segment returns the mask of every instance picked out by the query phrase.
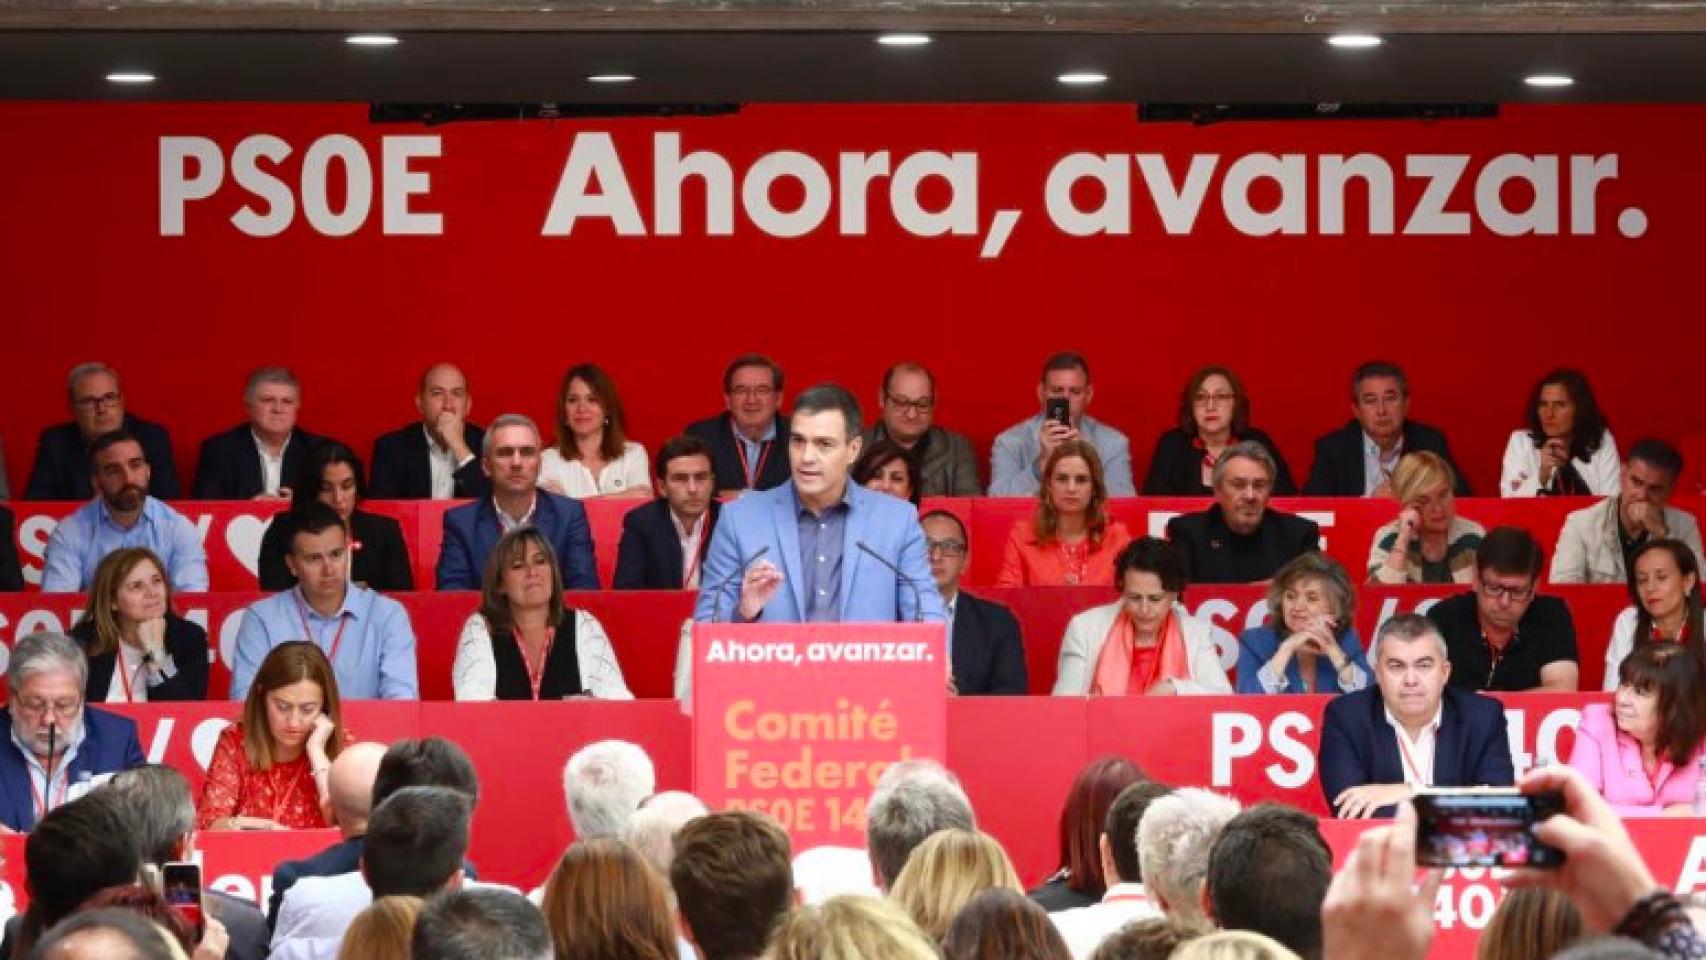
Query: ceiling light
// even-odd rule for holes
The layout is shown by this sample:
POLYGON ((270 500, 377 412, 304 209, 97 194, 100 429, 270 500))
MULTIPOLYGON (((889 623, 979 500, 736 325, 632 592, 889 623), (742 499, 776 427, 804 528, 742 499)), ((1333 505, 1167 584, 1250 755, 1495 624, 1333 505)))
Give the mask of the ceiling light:
POLYGON ((1108 78, 1106 74, 1092 71, 1075 71, 1061 74, 1056 78, 1059 83, 1069 85, 1092 85, 1104 83, 1108 78))
POLYGON ((354 34, 346 37, 345 42, 351 45, 369 47, 387 47, 397 45, 400 41, 396 36, 387 34, 354 34))
POLYGON ((637 79, 635 75, 621 73, 592 74, 586 78, 589 82, 605 84, 617 84, 630 83, 637 79))
POLYGON ((107 74, 106 79, 109 83, 135 85, 153 83, 157 77, 151 73, 136 71, 121 71, 107 74))
POLYGON ((1327 42, 1335 48, 1346 49, 1365 49, 1379 46, 1383 42, 1381 37, 1371 34, 1349 33, 1331 35, 1327 42))
POLYGON ((1571 86, 1575 82, 1573 78, 1567 75, 1559 74, 1536 74, 1525 77, 1524 82, 1531 87, 1548 88, 1558 88, 1571 86))
POLYGON ((890 33, 877 36, 877 43, 885 46, 902 47, 924 46, 930 43, 932 38, 926 34, 916 33, 890 33))

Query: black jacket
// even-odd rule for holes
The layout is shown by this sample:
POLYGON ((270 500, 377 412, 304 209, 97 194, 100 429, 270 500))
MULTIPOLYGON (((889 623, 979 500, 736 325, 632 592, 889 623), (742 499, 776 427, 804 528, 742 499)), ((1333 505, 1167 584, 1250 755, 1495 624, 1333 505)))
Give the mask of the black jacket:
MULTIPOLYGON (((249 500, 263 492, 264 479, 261 462, 250 423, 245 423, 209 438, 202 442, 194 487, 194 500, 249 500)), ((290 486, 300 474, 303 461, 312 449, 325 440, 321 437, 296 428, 286 447, 281 471, 282 485, 290 486)))
MULTIPOLYGON (((39 438, 34 462, 22 499, 85 501, 93 496, 89 451, 75 423, 68 422, 43 429, 39 438)), ((121 428, 136 437, 150 466, 150 494, 158 499, 177 499, 183 496, 168 433, 163 426, 126 414, 121 428)))
MULTIPOLYGON (((1343 427, 1319 438, 1315 445, 1315 458, 1303 490, 1304 495, 1360 497, 1365 495, 1365 476, 1363 454, 1363 431, 1360 423, 1353 419, 1343 427)), ((1455 493, 1459 496, 1470 496, 1470 490, 1463 473, 1452 459, 1445 436, 1438 429, 1407 419, 1403 427, 1403 453, 1429 451, 1439 455, 1452 465, 1456 478, 1455 493)))
MULTIPOLYGON (((628 511, 624 518, 613 582, 614 589, 677 589, 682 587, 683 557, 676 528, 666 499, 658 498, 628 511)), ((721 507, 720 502, 711 500, 707 522, 700 541, 700 560, 709 546, 721 507)))
POLYGON ((21 565, 16 543, 15 516, 11 510, 0 506, 0 592, 16 592, 24 590, 24 582, 21 565))
MULTIPOLYGON (((367 497, 374 499, 431 499, 431 472, 428 442, 421 422, 416 421, 379 437, 374 444, 367 497)), ((463 438, 475 458, 455 471, 453 497, 457 499, 476 499, 490 493, 490 483, 480 463, 480 453, 485 430, 475 425, 464 423, 463 438)))
MULTIPOLYGON (((206 631, 197 624, 174 614, 166 616, 165 647, 173 662, 176 674, 158 685, 147 688, 148 701, 206 701, 209 679, 209 645, 206 631)), ((114 650, 89 658, 85 700, 91 703, 106 702, 119 652, 114 650)), ((87 650, 95 639, 95 625, 92 619, 86 617, 71 630, 70 636, 87 650)))
MULTIPOLYGON (((1385 706, 1380 689, 1372 685, 1356 692, 1343 694, 1330 700, 1324 710, 1319 755, 1320 784, 1330 809, 1342 791, 1358 785, 1403 783, 1407 779, 1394 729, 1385 719, 1385 706)), ((1431 784, 1438 787, 1509 786, 1515 781, 1503 705, 1497 700, 1448 685, 1443 689, 1441 722, 1436 738, 1431 784)), ((1390 806, 1376 810, 1376 817, 1392 817, 1395 808, 1390 806)))
MULTIPOLYGON (((685 432, 700 439, 710 446, 712 453, 712 464, 718 491, 735 491, 748 489, 739 449, 734 440, 731 414, 726 413, 690 424, 685 432)), ((776 419, 776 437, 769 445, 754 489, 762 490, 778 486, 787 481, 791 474, 788 452, 788 418, 778 415, 776 419)))
POLYGON ((216 890, 206 889, 203 896, 211 908, 211 913, 225 926, 228 936, 228 944, 224 956, 225 960, 265 960, 270 951, 270 930, 265 917, 253 903, 216 890))
POLYGON ((1250 583, 1270 579, 1285 563, 1307 551, 1319 549, 1319 529, 1317 524, 1303 517, 1267 509, 1258 528, 1249 535, 1236 534, 1227 526, 1220 506, 1217 502, 1205 511, 1173 517, 1166 525, 1167 538, 1184 554, 1190 583, 1250 583))
POLYGON ((1015 616, 1004 605, 976 597, 962 590, 957 594, 951 642, 951 659, 956 688, 960 695, 1025 695, 1028 691, 1027 667, 1020 626, 1015 616))
MULTIPOLYGON (((1176 427, 1163 433, 1157 441, 1142 490, 1144 496, 1210 496, 1213 492, 1201 482, 1202 451, 1195 447, 1192 439, 1176 427)), ((1296 494, 1296 486, 1286 462, 1271 438, 1262 431, 1250 428, 1238 439, 1259 443, 1273 457, 1277 469, 1273 490, 1274 495, 1287 496, 1296 494)))
MULTIPOLYGON (((351 580, 378 591, 406 591, 414 589, 413 568, 399 522, 395 518, 371 513, 358 509, 351 515, 352 565, 351 580), (361 549, 353 549, 358 542, 361 549)), ((262 539, 257 567, 259 587, 263 590, 276 592, 293 588, 297 582, 285 563, 291 530, 288 511, 275 515, 262 539)))

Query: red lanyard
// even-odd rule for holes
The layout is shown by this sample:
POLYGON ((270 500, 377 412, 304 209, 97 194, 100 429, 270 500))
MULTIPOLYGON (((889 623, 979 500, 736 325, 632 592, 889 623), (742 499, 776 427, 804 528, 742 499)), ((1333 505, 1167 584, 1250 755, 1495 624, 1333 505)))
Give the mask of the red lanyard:
MULTIPOLYGON (((311 627, 308 619, 306 606, 298 596, 297 605, 299 617, 307 639, 318 644, 318 636, 311 627)), ((340 612, 338 629, 335 633, 331 648, 327 655, 328 662, 335 660, 348 619, 342 616, 340 612)))
POLYGON ((1409 775, 1414 782, 1422 786, 1430 786, 1430 781, 1422 777, 1418 766, 1412 758, 1406 742, 1407 738, 1404 730, 1400 727, 1394 730, 1403 762, 1409 775))
POLYGON ((683 576, 682 585, 683 589, 694 589, 693 579, 698 570, 707 545, 704 529, 709 513, 702 515, 696 523, 700 530, 698 543, 691 556, 683 576))
MULTIPOLYGON (((1688 626, 1686 620, 1679 629, 1676 636, 1672 642, 1680 643, 1685 643, 1687 638, 1688 626)), ((1651 639, 1656 642, 1665 642, 1666 638, 1660 636, 1656 622, 1652 630, 1651 639)))
MULTIPOLYGON (((115 668, 119 674, 126 703, 133 703, 132 684, 129 671, 127 670, 122 648, 115 652, 116 659, 115 668)), ((146 664, 139 664, 137 673, 146 668, 146 664)))
POLYGON ((748 487, 753 489, 761 476, 772 448, 773 441, 763 441, 760 445, 761 452, 755 469, 750 465, 745 451, 746 443, 731 422, 731 432, 734 436, 736 449, 745 475, 748 487))
POLYGON ((519 627, 513 627, 512 633, 529 679, 533 700, 539 700, 545 671, 554 642, 555 628, 548 628, 546 640, 536 669, 528 660, 519 627))
MULTIPOLYGON (((34 777, 30 775, 29 780, 32 793, 32 800, 35 806, 36 818, 38 822, 45 814, 50 809, 41 791, 37 790, 34 781, 34 777)), ((59 791, 59 801, 58 805, 62 806, 66 801, 70 779, 69 773, 62 768, 61 772, 64 778, 59 791)), ((51 784, 47 784, 47 789, 51 795, 51 784)), ((44 782, 46 778, 46 772, 44 767, 44 782)))

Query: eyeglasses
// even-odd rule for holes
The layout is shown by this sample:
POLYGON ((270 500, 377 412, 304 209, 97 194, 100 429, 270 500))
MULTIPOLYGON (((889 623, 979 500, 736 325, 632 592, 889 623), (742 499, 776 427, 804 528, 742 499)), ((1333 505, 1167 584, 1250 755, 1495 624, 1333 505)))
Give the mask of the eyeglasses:
POLYGON ((1494 583, 1482 582, 1479 587, 1482 593, 1491 600, 1507 599, 1512 602, 1519 603, 1526 602, 1534 596, 1535 590, 1533 585, 1522 587, 1513 587, 1494 583))
POLYGON ((957 556, 966 552, 967 545, 964 541, 948 539, 949 540, 926 540, 927 554, 941 553, 945 556, 957 556))
POLYGON ((926 397, 913 399, 891 394, 885 394, 885 401, 889 404, 904 411, 909 410, 917 414, 922 415, 930 413, 934 403, 933 397, 926 397))
POLYGON ((35 699, 26 699, 18 702, 17 707, 18 711, 26 716, 41 717, 50 711, 58 718, 68 720, 77 717, 83 706, 81 699, 50 701, 35 699))
POLYGON ((1235 402, 1236 396, 1231 393, 1199 393, 1194 396, 1194 401, 1197 406, 1205 406, 1225 404, 1235 402))
POLYGON ((123 396, 117 392, 110 392, 99 396, 79 397, 74 402, 75 406, 85 410, 97 410, 103 407, 119 405, 123 396))

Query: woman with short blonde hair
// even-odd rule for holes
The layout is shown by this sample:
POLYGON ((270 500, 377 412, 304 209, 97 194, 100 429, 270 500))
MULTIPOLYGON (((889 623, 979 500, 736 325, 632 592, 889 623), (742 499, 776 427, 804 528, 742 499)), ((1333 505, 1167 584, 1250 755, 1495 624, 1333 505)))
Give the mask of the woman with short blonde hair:
POLYGON ((939 960, 938 950, 904 911, 889 901, 866 896, 843 895, 830 898, 820 905, 800 907, 784 918, 766 954, 766 960, 939 960))
POLYGON ((1263 934, 1245 930, 1223 930, 1192 939, 1176 949, 1169 960, 1301 960, 1296 953, 1284 945, 1263 934))
POLYGON ((976 894, 988 889, 1007 889, 1023 894, 1024 890, 1007 854, 998 841, 984 833, 949 828, 931 835, 912 852, 891 890, 891 899, 904 910, 933 941, 940 943, 947 933, 956 915, 976 894))
POLYGON ((1476 550, 1486 531, 1480 525, 1455 515, 1455 471, 1444 458, 1428 450, 1404 455, 1390 478, 1393 495, 1402 507, 1398 517, 1375 532, 1369 558, 1369 582, 1389 584, 1420 583, 1470 583, 1474 578, 1476 550))

